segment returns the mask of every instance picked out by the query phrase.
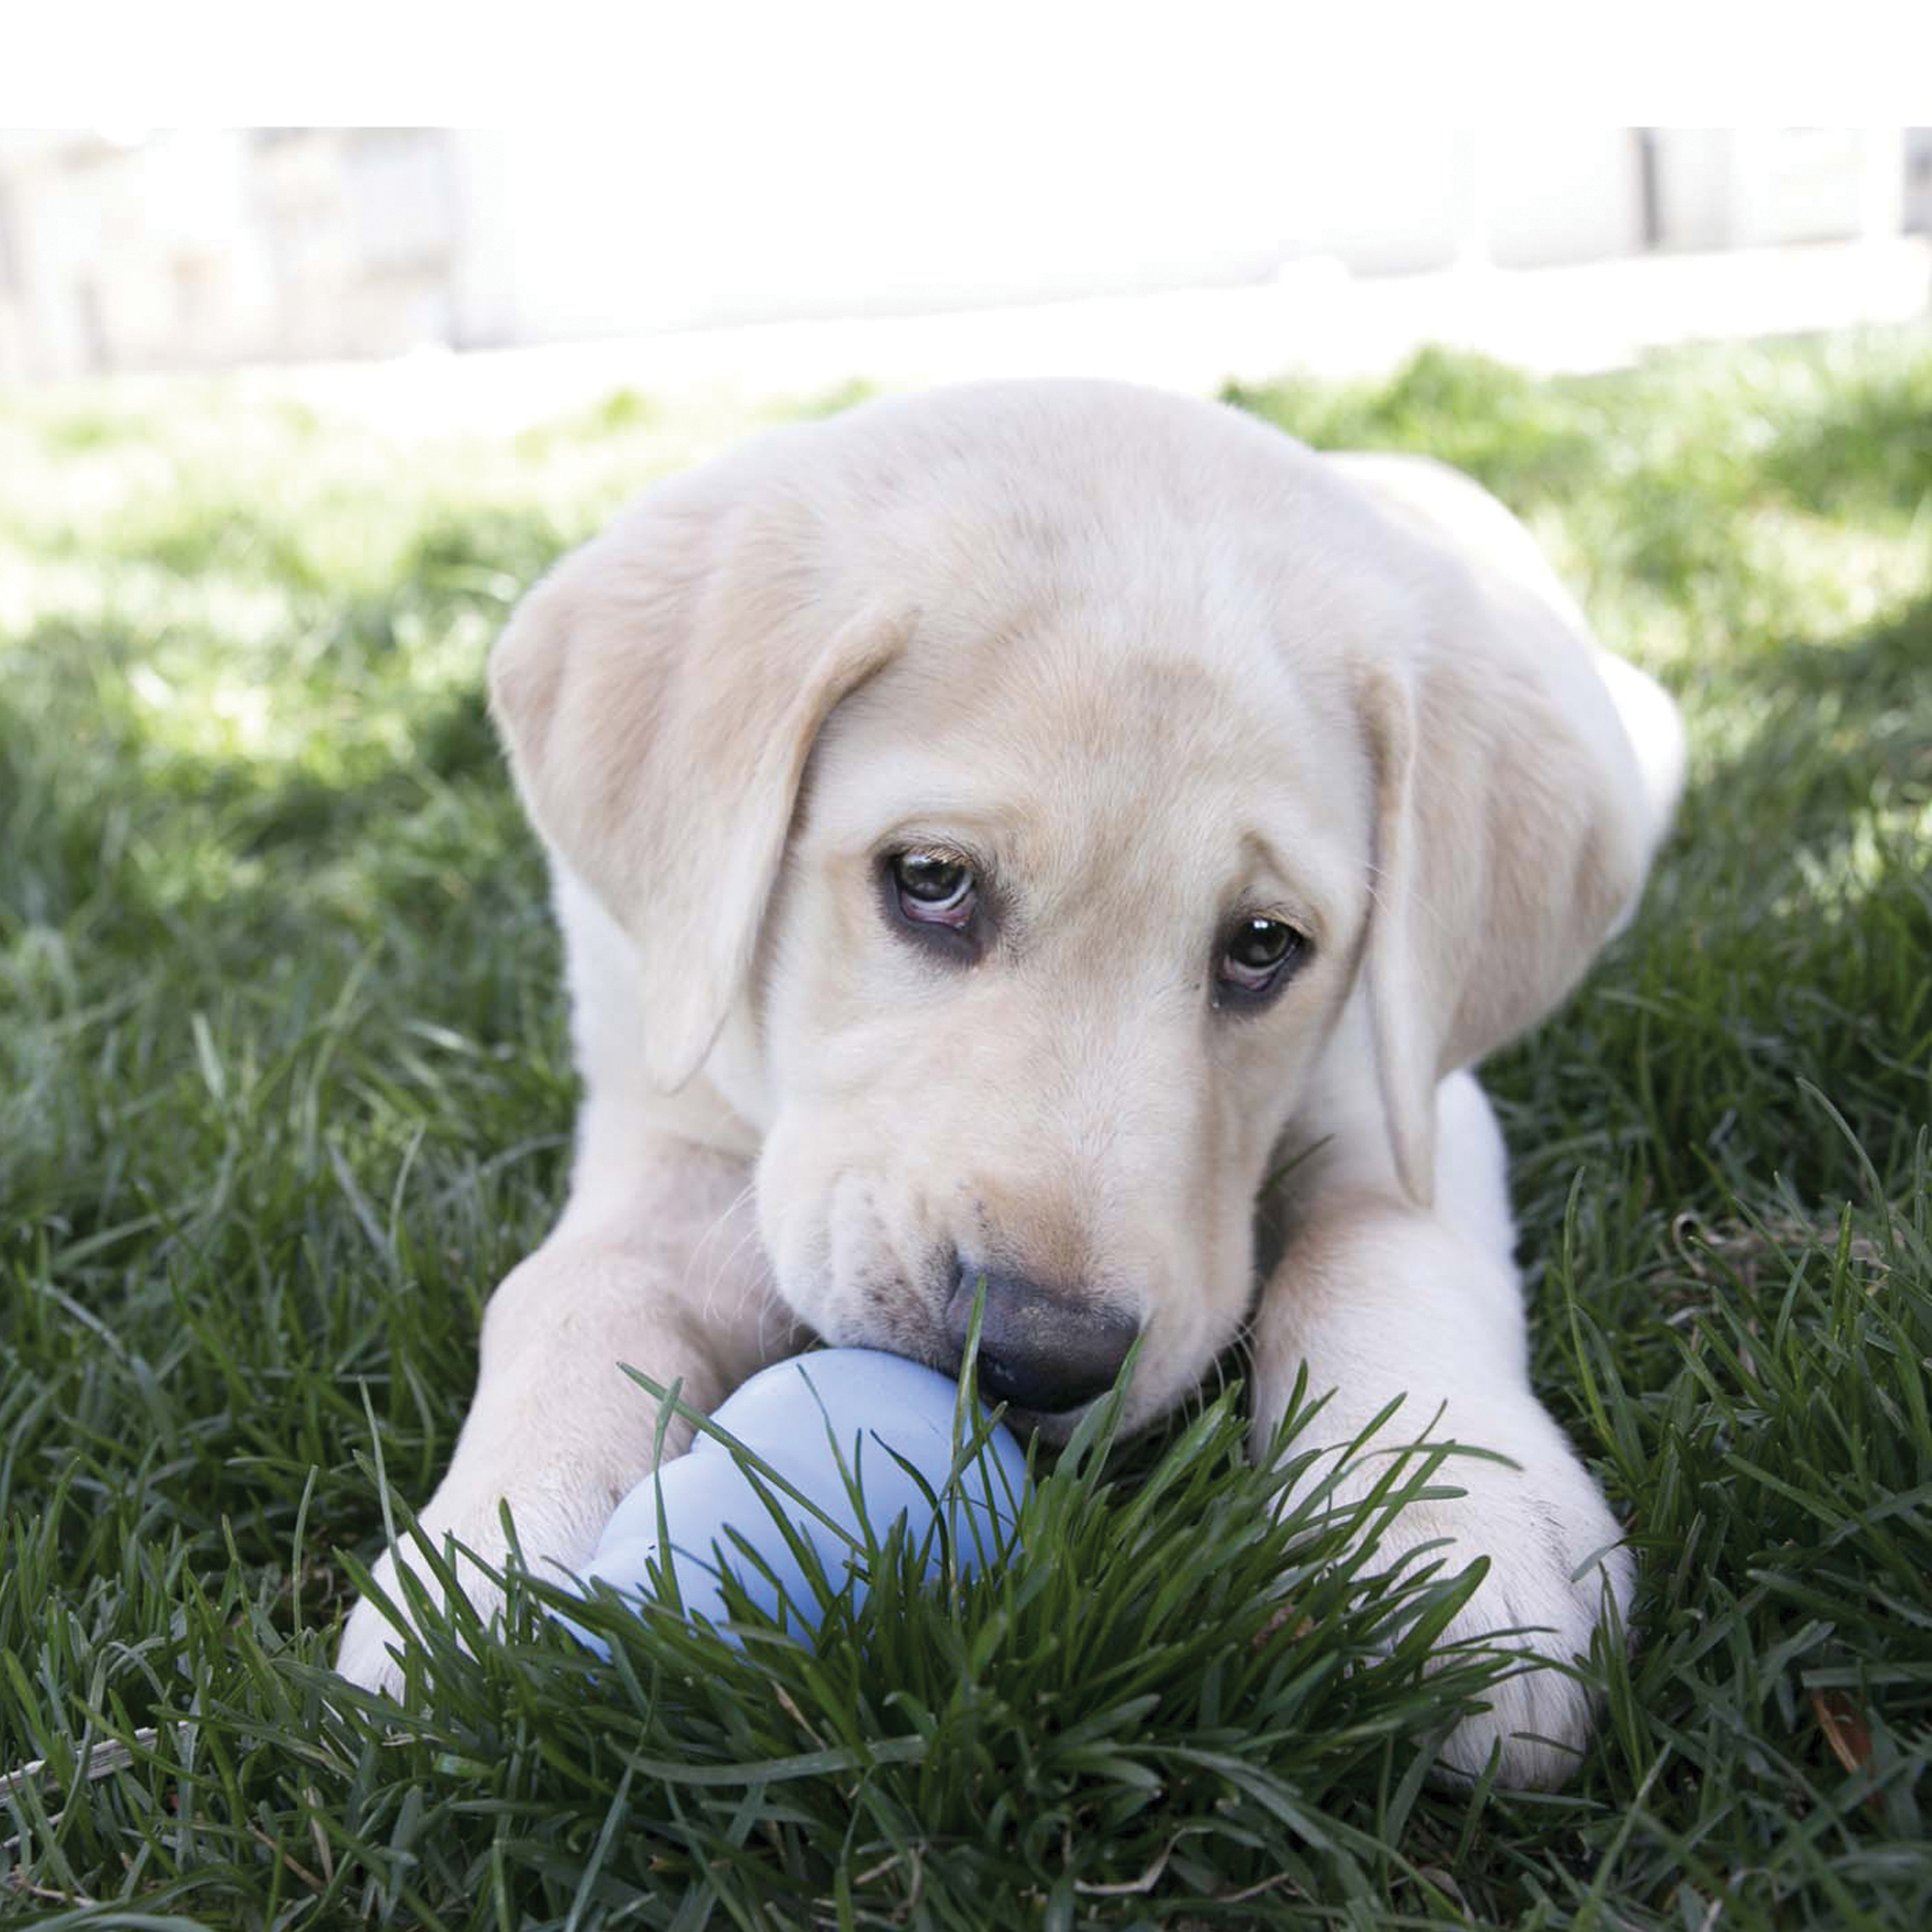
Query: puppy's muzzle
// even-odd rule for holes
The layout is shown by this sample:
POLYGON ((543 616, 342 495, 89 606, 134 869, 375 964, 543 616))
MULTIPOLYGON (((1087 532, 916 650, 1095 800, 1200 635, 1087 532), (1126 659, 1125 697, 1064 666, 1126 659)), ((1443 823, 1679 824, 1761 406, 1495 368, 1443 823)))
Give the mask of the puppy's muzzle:
POLYGON ((946 1331, 957 1364, 964 1357, 976 1297, 984 1283, 984 1310, 977 1359, 979 1389, 983 1396, 1040 1416, 1077 1408, 1112 1388, 1141 1328, 1137 1319, 1114 1307, 1049 1292, 1020 1276, 996 1273, 962 1260, 946 1312, 946 1331))

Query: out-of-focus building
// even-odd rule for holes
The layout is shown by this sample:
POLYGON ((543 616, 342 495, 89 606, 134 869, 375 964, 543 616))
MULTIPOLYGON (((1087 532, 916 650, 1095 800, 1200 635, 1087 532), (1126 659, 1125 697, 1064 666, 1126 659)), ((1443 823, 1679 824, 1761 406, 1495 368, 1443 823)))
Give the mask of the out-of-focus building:
POLYGON ((1889 238, 1932 227, 1932 130, 1367 130, 1351 138, 1285 131, 1239 172, 1189 171, 1170 147, 1143 178, 1108 167, 976 166, 932 192, 887 154, 700 152, 688 131, 668 147, 641 126, 574 134, 388 128, 0 134, 0 381, 106 372, 384 356, 426 345, 478 348, 813 317, 929 314, 998 304, 1264 284, 1317 262, 1358 279, 1416 275, 1471 266, 1525 269, 1642 256, 1889 238))
POLYGON ((462 144, 441 130, 275 130, 137 134, 54 131, 0 135, 0 376, 62 376, 122 370, 212 367, 253 361, 376 356, 454 336, 453 280, 467 242, 454 192, 462 144))

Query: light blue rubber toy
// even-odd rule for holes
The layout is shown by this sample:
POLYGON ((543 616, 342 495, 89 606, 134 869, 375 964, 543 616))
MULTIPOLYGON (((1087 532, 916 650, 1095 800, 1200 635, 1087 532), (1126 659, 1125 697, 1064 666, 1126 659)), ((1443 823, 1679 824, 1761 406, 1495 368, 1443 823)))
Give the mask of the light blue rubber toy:
MULTIPOLYGON (((957 1508, 949 1508, 946 1484, 953 1464, 958 1383, 930 1368, 880 1351, 835 1348, 787 1360, 754 1376, 716 1410, 711 1418, 865 1546, 847 1478, 855 1478, 874 1542, 880 1544, 902 1514, 916 1546, 932 1528, 934 1508, 902 1461, 918 1473, 956 1531, 958 1568, 966 1574, 1010 1544, 1012 1524, 1026 1489, 1025 1457, 1009 1430, 995 1426, 956 1480, 957 1508)), ((629 1596, 649 1596, 650 1562, 673 1570, 686 1614, 722 1626, 727 1620, 720 1567, 728 1567, 752 1601, 776 1617, 782 1589, 788 1618, 815 1631, 822 1612, 818 1598, 767 1506, 728 1449, 701 1432, 690 1450, 642 1481, 614 1511, 584 1574, 629 1596), (726 1532, 733 1530, 758 1552, 770 1577, 736 1548, 726 1532), (668 1562, 659 1535, 659 1494, 669 1540, 668 1562)), ((827 1581, 838 1588, 858 1558, 850 1544, 790 1497, 768 1486, 768 1492, 817 1555, 827 1581)), ((941 1568, 940 1538, 931 1535, 926 1573, 936 1579, 941 1568)), ((572 1624, 584 1642, 608 1655, 608 1647, 592 1634, 572 1624)), ((852 1579, 854 1606, 867 1593, 862 1573, 852 1579)))

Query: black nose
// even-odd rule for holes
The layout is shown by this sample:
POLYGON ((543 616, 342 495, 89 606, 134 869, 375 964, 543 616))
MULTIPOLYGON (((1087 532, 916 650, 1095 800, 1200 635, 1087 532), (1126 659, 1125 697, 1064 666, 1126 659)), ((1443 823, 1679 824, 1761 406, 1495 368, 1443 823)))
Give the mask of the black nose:
POLYGON ((982 1396, 1036 1414, 1048 1414, 1075 1408, 1111 1388, 1140 1329, 1137 1320, 1116 1309, 1046 1291, 1026 1280, 962 1263, 946 1310, 947 1334, 958 1355, 963 1359, 976 1294, 984 1282, 984 1308, 977 1360, 978 1384, 982 1396))

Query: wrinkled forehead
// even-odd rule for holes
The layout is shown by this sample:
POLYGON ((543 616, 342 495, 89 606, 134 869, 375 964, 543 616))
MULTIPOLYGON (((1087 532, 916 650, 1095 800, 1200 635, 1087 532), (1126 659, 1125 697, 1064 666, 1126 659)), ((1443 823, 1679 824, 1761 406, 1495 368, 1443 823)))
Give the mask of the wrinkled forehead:
POLYGON ((806 834, 824 851, 858 856, 896 836, 950 837, 1022 868, 1042 884, 1117 885, 1145 894, 1152 880, 1208 903, 1237 886, 1271 887, 1334 938, 1352 928, 1366 894, 1372 787, 1364 745, 1345 693, 1291 669, 1263 637, 1138 634, 1108 620, 1062 615, 1018 620, 982 634, 925 622, 904 656, 846 702, 829 722, 814 760, 806 834))

